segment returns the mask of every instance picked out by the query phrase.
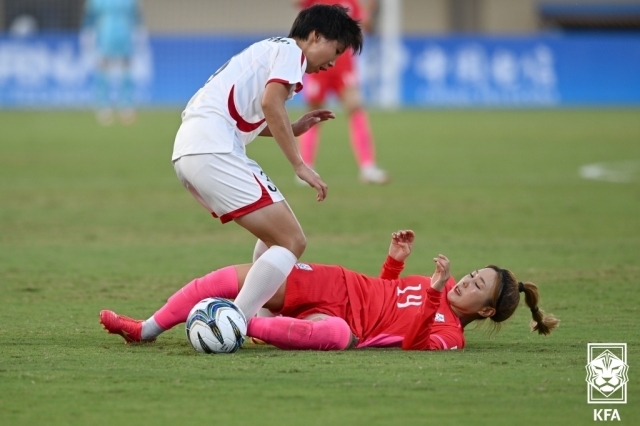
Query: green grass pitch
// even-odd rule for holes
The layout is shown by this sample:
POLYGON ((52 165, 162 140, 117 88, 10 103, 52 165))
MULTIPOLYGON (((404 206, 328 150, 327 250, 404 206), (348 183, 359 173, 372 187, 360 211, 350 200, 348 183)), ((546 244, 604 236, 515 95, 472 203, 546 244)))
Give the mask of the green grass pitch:
POLYGON ((223 226, 211 219, 176 179, 169 159, 180 111, 144 111, 134 126, 99 127, 89 112, 0 112, 0 425, 196 425, 433 425, 593 424, 593 408, 617 408, 624 424, 640 423, 640 334, 637 323, 640 312, 640 175, 633 175, 626 184, 582 179, 578 172, 583 164, 640 160, 640 110, 403 111, 371 114, 380 165, 392 173, 392 184, 383 187, 361 186, 350 150, 344 116, 324 126, 317 169, 329 186, 329 198, 317 204, 313 189, 294 186, 292 170, 272 139, 260 139, 248 147, 249 155, 256 159, 284 193, 307 233, 308 247, 303 260, 338 264, 376 275, 384 259, 392 230, 414 229, 418 236, 406 273, 432 274, 432 257, 439 252, 450 257, 455 278, 491 262, 513 270, 521 280, 530 280, 541 286, 541 307, 562 319, 560 328, 547 338, 528 332, 528 311, 521 307, 494 337, 482 329, 467 329, 467 349, 457 352, 421 353, 396 350, 363 350, 338 353, 290 352, 249 345, 232 356, 203 356, 190 349, 181 326, 163 335, 154 345, 126 346, 118 336, 107 335, 98 324, 98 310, 106 308, 145 319, 184 283, 221 266, 250 261, 254 239, 234 223, 223 226), (627 405, 588 406, 585 368, 588 342, 623 342, 628 344, 629 380, 627 405))

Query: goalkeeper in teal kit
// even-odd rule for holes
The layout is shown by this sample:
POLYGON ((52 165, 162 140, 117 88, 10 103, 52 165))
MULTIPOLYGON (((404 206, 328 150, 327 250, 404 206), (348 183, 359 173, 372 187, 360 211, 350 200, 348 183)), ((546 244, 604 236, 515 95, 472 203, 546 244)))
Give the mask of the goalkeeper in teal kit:
POLYGON ((87 0, 85 6, 85 17, 83 27, 83 35, 91 38, 98 57, 98 67, 95 79, 96 89, 97 118, 103 124, 107 125, 112 123, 114 119, 114 109, 118 109, 118 114, 123 123, 130 124, 134 122, 136 117, 134 109, 133 97, 135 88, 131 70, 132 57, 134 52, 135 39, 141 32, 141 14, 138 0, 87 0), (117 83, 112 91, 112 84, 116 79, 117 83))

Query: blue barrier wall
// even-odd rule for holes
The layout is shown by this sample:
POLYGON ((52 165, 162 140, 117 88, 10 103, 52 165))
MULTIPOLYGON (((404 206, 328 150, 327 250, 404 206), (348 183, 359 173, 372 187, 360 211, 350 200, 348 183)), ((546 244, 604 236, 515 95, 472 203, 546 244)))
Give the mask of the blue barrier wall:
POLYGON ((407 60, 402 78, 403 86, 401 99, 403 104, 420 106, 433 105, 634 105, 640 104, 640 35, 594 35, 585 34, 568 36, 496 37, 486 37, 406 38, 405 43, 407 60))
MULTIPOLYGON (((640 34, 594 34, 548 35, 496 37, 463 36, 421 37, 405 37, 397 55, 400 83, 398 96, 401 105, 411 107, 456 106, 640 105, 640 34)), ((0 107, 81 107, 90 105, 93 93, 92 85, 96 59, 91 51, 82 48, 76 35, 55 34, 22 39, 0 37, 0 107)), ((201 37, 156 36, 138 47, 133 69, 139 103, 150 106, 184 106, 190 97, 221 64, 262 36, 236 36, 220 35, 201 37)), ((371 39, 367 41, 365 57, 360 61, 364 88, 370 102, 375 103, 378 95, 380 64, 390 59, 378 57, 378 40, 371 39)))

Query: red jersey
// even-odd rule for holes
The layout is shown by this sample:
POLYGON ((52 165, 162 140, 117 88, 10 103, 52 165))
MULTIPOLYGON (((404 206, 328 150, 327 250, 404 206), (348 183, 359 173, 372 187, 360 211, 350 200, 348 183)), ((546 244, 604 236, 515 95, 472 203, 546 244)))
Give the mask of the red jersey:
POLYGON ((405 264, 388 257, 384 265, 380 277, 372 277, 349 270, 339 266, 299 263, 288 277, 284 308, 280 313, 286 316, 304 318, 313 313, 322 313, 343 318, 349 325, 351 330, 359 339, 358 348, 369 347, 401 347, 405 349, 427 350, 462 349, 465 344, 462 325, 451 309, 447 299, 447 293, 456 283, 450 278, 442 292, 431 289, 430 277, 418 276, 398 277, 405 264))
POLYGON ((316 4, 337 5, 341 5, 349 9, 348 13, 351 18, 355 20, 363 20, 365 17, 366 11, 360 4, 358 0, 303 0, 299 3, 302 9, 305 9, 312 6, 316 4))
POLYGON ((446 294, 456 283, 451 277, 442 292, 431 288, 431 278, 424 276, 410 276, 398 278, 404 264, 388 257, 382 269, 381 278, 372 278, 345 269, 346 282, 356 335, 361 339, 357 347, 401 347, 405 349, 437 350, 442 349, 463 349, 465 342, 462 326, 458 318, 451 309, 446 294))

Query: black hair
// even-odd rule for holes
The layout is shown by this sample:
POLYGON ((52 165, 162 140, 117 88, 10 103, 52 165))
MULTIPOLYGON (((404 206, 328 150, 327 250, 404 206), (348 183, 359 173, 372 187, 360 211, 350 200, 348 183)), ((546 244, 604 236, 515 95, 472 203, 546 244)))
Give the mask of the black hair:
POLYGON ((351 48, 355 54, 361 53, 363 44, 363 36, 359 21, 352 19, 348 14, 349 9, 339 5, 332 5, 318 4, 302 10, 298 15, 293 23, 288 37, 306 40, 312 31, 315 31, 329 40, 334 40, 341 44, 346 48, 351 48))

